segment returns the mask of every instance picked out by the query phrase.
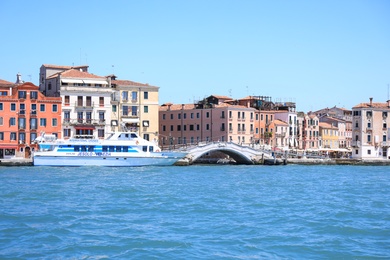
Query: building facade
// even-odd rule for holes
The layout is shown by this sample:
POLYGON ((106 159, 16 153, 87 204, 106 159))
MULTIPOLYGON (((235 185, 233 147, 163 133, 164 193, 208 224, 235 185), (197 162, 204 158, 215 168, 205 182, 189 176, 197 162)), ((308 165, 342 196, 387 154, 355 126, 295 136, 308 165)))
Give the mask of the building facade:
POLYGON ((142 137, 147 140, 153 140, 158 141, 159 129, 159 87, 149 85, 128 80, 117 80, 115 76, 113 75, 108 76, 113 93, 111 100, 112 109, 111 118, 112 131, 117 131, 123 128, 136 132, 142 137))
POLYGON ((32 152, 38 148, 35 140, 39 135, 43 133, 57 136, 58 138, 62 138, 61 127, 61 97, 46 97, 39 91, 39 87, 31 83, 3 84, 0 83, 0 159, 3 158, 7 159, 16 157, 29 158, 32 152))
POLYGON ((389 155, 390 139, 389 117, 390 115, 390 101, 384 102, 383 103, 375 102, 370 97, 370 102, 366 103, 360 103, 352 108, 353 118, 352 137, 353 135, 352 148, 352 157, 362 159, 390 159, 389 155))

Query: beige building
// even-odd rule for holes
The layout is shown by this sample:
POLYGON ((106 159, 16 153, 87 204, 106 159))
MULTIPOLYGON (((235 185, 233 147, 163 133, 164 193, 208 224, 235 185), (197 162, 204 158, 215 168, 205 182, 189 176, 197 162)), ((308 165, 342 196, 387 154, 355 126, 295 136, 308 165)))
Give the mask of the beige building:
POLYGON ((370 102, 358 104, 352 108, 353 118, 353 127, 352 156, 353 158, 368 159, 390 159, 389 154, 390 140, 389 142, 390 130, 389 126, 390 120, 389 121, 390 111, 390 101, 381 103, 372 101, 370 97, 370 102))
POLYGON ((159 87, 149 85, 128 80, 117 80, 115 76, 111 74, 108 78, 113 91, 111 102, 112 106, 112 114, 111 114, 113 131, 117 131, 123 128, 136 132, 142 137, 147 140, 158 140, 159 130, 159 103, 158 105, 159 97, 159 87))

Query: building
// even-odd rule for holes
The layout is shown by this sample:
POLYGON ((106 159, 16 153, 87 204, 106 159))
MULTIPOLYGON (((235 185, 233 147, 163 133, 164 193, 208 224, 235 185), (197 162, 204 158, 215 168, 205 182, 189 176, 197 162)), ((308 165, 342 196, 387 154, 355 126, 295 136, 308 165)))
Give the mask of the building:
POLYGON ((339 149, 338 128, 335 126, 331 124, 323 122, 319 122, 320 138, 321 136, 320 145, 320 149, 324 151, 336 151, 339 149))
MULTIPOLYGON (((327 122, 327 120, 323 120, 322 118, 324 118, 328 117, 338 119, 343 121, 345 125, 345 129, 340 129, 340 135, 344 137, 339 141, 344 142, 346 143, 342 143, 340 147, 347 148, 347 149, 351 148, 352 138, 352 110, 341 108, 335 106, 331 108, 326 108, 313 112, 319 117, 320 121, 327 122)), ((343 125, 340 126, 344 127, 343 125)))
POLYGON ((242 144, 250 144, 254 142, 255 124, 255 118, 256 110, 250 107, 226 103, 227 97, 213 95, 205 99, 194 104, 174 104, 168 103, 160 106, 159 118, 160 126, 160 135, 159 142, 162 147, 192 144, 197 144, 201 142, 216 141, 227 141, 242 144))
POLYGON ((10 158, 19 157, 26 158, 30 157, 32 151, 37 150, 37 144, 33 141, 42 133, 54 135, 61 139, 61 97, 47 97, 39 92, 39 87, 31 83, 22 83, 19 74, 17 83, 13 84, 5 81, 0 81, 0 158, 10 158))
POLYGON ((372 98, 366 103, 360 103, 352 108, 353 118, 352 137, 353 135, 352 148, 352 157, 360 159, 390 159, 389 153, 390 139, 389 141, 390 133, 389 122, 390 108, 390 101, 381 103, 379 102, 374 102, 372 98))
POLYGON ((147 140, 158 140, 159 130, 159 87, 127 80, 117 80, 115 75, 110 75, 108 78, 113 92, 111 100, 112 109, 111 116, 111 121, 112 131, 117 131, 123 128, 136 132, 142 137, 147 140))
POLYGON ((288 150, 289 148, 288 138, 289 126, 286 122, 277 119, 273 121, 273 130, 274 128, 272 139, 270 145, 276 149, 281 150, 288 150))
POLYGON ((317 116, 313 113, 308 113, 310 114, 303 114, 302 117, 300 132, 300 136, 299 138, 301 142, 301 144, 300 149, 306 150, 317 151, 319 151, 318 150, 320 146, 320 137, 319 120, 317 116))

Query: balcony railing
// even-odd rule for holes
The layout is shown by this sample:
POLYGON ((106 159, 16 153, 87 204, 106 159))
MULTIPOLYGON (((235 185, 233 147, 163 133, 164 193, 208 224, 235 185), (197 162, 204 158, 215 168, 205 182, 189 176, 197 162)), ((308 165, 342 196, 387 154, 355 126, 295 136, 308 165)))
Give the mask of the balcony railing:
POLYGON ((100 119, 72 119, 74 120, 68 119, 64 119, 63 121, 63 125, 68 126, 85 125, 104 125, 106 124, 106 120, 100 119))

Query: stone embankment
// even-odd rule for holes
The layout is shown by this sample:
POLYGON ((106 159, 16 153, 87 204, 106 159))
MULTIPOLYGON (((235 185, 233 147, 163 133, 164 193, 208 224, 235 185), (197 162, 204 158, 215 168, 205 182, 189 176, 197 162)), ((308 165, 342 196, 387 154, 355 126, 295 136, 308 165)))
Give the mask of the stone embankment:
POLYGON ((374 159, 343 159, 339 158, 335 159, 306 159, 302 158, 298 159, 293 158, 289 158, 288 160, 287 158, 287 164, 311 165, 361 165, 386 166, 390 166, 390 160, 374 159))
POLYGON ((33 166, 33 164, 32 159, 0 159, 0 166, 33 166))

